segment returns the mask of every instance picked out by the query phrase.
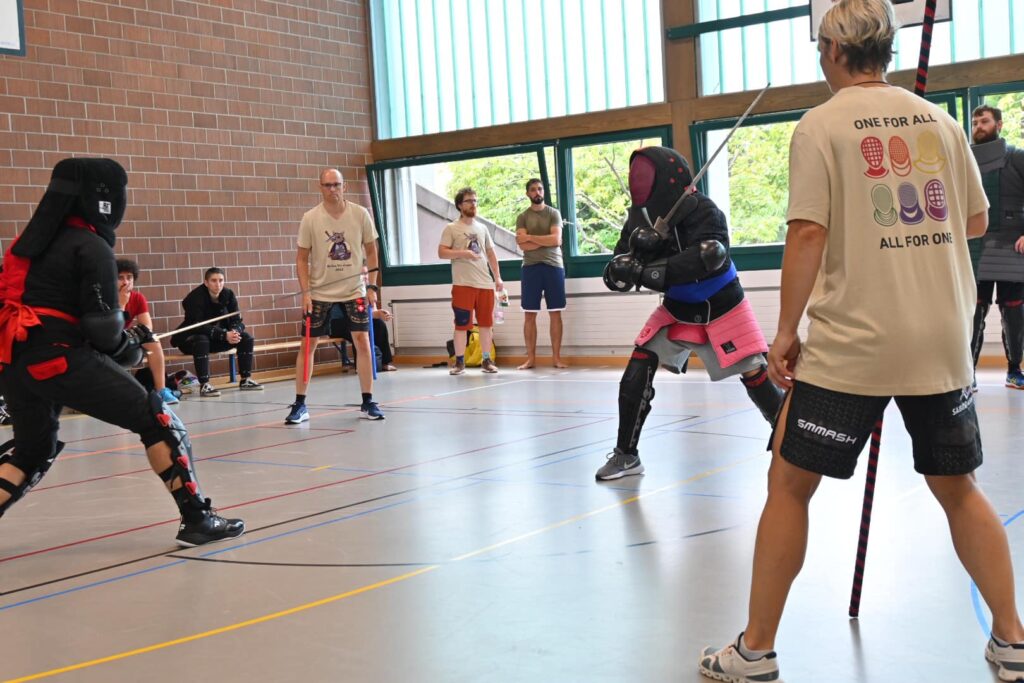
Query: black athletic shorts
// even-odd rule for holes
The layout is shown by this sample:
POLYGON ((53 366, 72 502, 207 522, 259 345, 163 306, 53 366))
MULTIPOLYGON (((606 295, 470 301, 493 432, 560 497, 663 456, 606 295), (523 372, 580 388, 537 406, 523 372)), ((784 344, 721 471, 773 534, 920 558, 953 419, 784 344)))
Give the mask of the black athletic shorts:
MULTIPOLYGON (((368 301, 365 297, 343 302, 331 302, 313 301, 310 337, 326 336, 337 337, 344 337, 346 332, 369 332, 369 318, 368 301)), ((305 334, 304 326, 300 333, 305 334)))
MULTIPOLYGON (((892 397, 863 396, 834 391, 797 381, 791 391, 789 410, 780 449, 782 458, 797 467, 826 476, 845 479, 853 475, 859 455, 868 441, 872 430, 892 397)), ((969 387, 947 393, 921 396, 894 396, 912 441, 915 471, 925 475, 960 475, 970 473, 982 464, 982 449, 973 393, 969 387)))

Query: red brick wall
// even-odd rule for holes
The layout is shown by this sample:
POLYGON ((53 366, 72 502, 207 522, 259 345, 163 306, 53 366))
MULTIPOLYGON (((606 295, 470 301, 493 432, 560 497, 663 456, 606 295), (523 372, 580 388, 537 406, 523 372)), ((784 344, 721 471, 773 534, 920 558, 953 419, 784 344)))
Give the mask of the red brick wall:
MULTIPOLYGON (((298 298, 281 296, 298 289, 294 273, 295 237, 301 215, 319 201, 315 179, 323 166, 339 166, 349 183, 349 198, 368 206, 364 167, 370 160, 371 117, 367 19, 363 0, 106 0, 24 0, 27 56, 0 55, 0 235, 4 249, 28 220, 57 161, 68 156, 106 156, 119 160, 129 174, 129 207, 118 233, 117 254, 137 259, 141 267, 140 290, 151 300, 157 332, 173 329, 180 321, 180 299, 202 280, 202 272, 210 265, 223 267, 258 343, 296 339, 298 298)), ((294 351, 257 356, 257 371, 294 365, 294 351)))

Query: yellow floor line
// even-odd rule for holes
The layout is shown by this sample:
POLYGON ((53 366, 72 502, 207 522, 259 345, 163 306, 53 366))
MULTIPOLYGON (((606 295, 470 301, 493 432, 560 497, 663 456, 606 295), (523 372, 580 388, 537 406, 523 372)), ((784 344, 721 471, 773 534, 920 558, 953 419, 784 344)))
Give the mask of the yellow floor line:
MULTIPOLYGON (((238 630, 339 601, 407 580, 437 569, 444 565, 432 565, 414 571, 315 601, 241 622, 168 641, 14 679, 8 679, 2 683, 19 683, 37 680, 120 660, 238 630)), ((764 455, 760 453, 667 485, 546 526, 453 558, 451 562, 457 562, 484 554, 494 550, 597 515, 682 486, 699 481, 756 459, 764 459, 764 455)))

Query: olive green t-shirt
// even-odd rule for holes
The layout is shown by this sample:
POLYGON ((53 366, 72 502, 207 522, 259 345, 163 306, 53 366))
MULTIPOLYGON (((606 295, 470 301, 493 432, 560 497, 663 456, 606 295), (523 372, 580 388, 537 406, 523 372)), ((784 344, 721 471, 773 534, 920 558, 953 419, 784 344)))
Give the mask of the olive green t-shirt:
MULTIPOLYGON (((540 236, 550 235, 554 226, 561 229, 562 220, 558 211, 552 207, 545 205, 543 210, 538 211, 528 208, 519 215, 516 222, 516 230, 525 229, 529 235, 540 236)), ((553 246, 549 247, 543 247, 523 252, 523 266, 543 263, 561 268, 563 264, 561 247, 553 246)))

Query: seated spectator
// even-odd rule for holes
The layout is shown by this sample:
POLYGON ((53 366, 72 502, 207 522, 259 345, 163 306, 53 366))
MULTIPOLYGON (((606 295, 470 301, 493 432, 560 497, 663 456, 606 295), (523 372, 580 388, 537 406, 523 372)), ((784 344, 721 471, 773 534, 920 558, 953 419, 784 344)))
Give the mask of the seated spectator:
MULTIPOLYGON (((125 329, 129 328, 136 321, 153 331, 153 322, 149 311, 147 298, 134 288, 140 272, 136 261, 125 259, 117 259, 116 264, 118 272, 118 286, 119 302, 125 317, 125 329)), ((148 367, 137 371, 134 376, 146 389, 155 391, 169 405, 178 404, 178 397, 166 386, 165 360, 160 341, 154 341, 142 345, 147 354, 148 367)))
POLYGON ((254 339, 245 329, 236 298, 231 289, 226 288, 224 270, 213 266, 204 272, 204 282, 188 294, 181 302, 185 317, 178 329, 230 313, 237 313, 232 316, 172 335, 171 343, 183 353, 193 356, 196 374, 200 384, 200 397, 214 397, 220 395, 220 391, 210 384, 209 354, 237 348, 237 358, 240 377, 239 389, 245 391, 263 390, 262 386, 251 379, 254 339))

